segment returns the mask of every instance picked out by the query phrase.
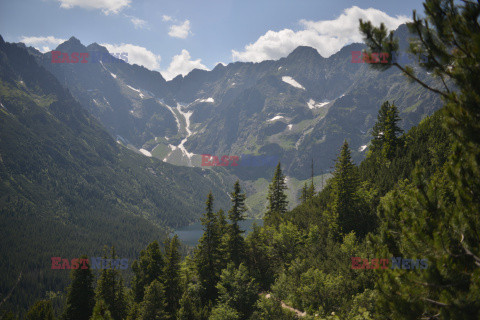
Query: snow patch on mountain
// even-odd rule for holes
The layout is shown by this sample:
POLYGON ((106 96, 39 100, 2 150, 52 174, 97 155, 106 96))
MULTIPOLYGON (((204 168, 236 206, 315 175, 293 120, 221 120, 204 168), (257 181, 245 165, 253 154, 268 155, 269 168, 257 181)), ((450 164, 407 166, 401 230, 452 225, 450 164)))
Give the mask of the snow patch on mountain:
POLYGON ((110 72, 110 74, 112 77, 116 79, 117 77, 118 76, 110 72))
POLYGON ((190 129, 190 118, 194 111, 190 111, 186 112, 182 111, 182 105, 178 103, 177 104, 177 109, 179 113, 183 115, 185 119, 186 125, 187 136, 182 140, 178 147, 182 152, 184 154, 188 157, 189 161, 189 164, 192 165, 191 158, 193 157, 194 153, 189 153, 184 146, 188 139, 192 134, 192 132, 190 129))
POLYGON ((152 155, 149 151, 142 148, 138 150, 143 154, 148 157, 152 157, 152 155))
POLYGON ((306 90, 303 86, 294 79, 292 77, 288 76, 283 76, 282 79, 282 81, 288 84, 289 84, 294 87, 299 89, 306 90))
POLYGON ((142 98, 143 100, 144 96, 141 92, 141 90, 134 88, 128 85, 127 86, 127 87, 134 91, 135 91, 139 94, 140 98, 142 98))
POLYGON ((278 120, 283 118, 284 119, 286 118, 283 116, 278 115, 272 118, 267 120, 267 122, 270 122, 278 120))
POLYGON ((213 98, 211 97, 204 99, 196 99, 195 102, 202 103, 213 103, 215 102, 213 98))
POLYGON ((359 152, 363 152, 367 147, 367 145, 365 145, 361 146, 358 150, 359 152))
POLYGON ((330 103, 330 101, 322 102, 316 102, 315 100, 311 99, 307 102, 307 106, 311 109, 319 108, 323 107, 329 103, 330 103))
POLYGON ((288 127, 288 130, 292 130, 293 125, 291 124, 290 124, 286 127, 288 127))

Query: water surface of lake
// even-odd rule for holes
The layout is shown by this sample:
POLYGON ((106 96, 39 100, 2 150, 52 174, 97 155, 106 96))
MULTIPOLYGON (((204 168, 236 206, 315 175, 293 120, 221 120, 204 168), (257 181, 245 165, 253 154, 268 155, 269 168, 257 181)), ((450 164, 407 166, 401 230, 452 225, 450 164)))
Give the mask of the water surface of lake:
MULTIPOLYGON (((197 245, 198 241, 202 235, 203 231, 201 222, 197 222, 197 223, 184 227, 178 229, 174 231, 174 234, 177 234, 182 243, 189 246, 193 246, 197 245)), ((240 224, 241 229, 246 231, 245 234, 248 234, 252 229, 253 224, 255 223, 260 226, 264 225, 262 219, 247 219, 239 223, 240 224)))

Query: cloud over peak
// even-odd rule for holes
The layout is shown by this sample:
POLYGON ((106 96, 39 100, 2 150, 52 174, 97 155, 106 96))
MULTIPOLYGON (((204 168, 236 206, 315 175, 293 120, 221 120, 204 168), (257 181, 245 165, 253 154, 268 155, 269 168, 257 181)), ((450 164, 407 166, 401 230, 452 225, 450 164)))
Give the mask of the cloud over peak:
POLYGON ((56 47, 60 44, 68 40, 64 39, 56 38, 53 36, 47 36, 43 37, 29 36, 31 37, 26 36, 22 36, 20 40, 20 42, 21 42, 28 46, 32 46, 43 53, 51 51, 51 47, 56 47))
POLYGON ((131 44, 125 44, 123 43, 119 45, 113 44, 103 43, 101 45, 107 48, 110 53, 119 53, 126 52, 128 55, 128 63, 133 64, 137 64, 143 66, 148 69, 153 70, 159 70, 160 66, 161 56, 155 54, 144 47, 139 46, 131 44))
POLYGON ((284 29, 280 31, 268 31, 254 42, 245 46, 243 51, 232 50, 232 57, 234 61, 245 61, 258 62, 271 59, 278 59, 286 56, 297 47, 303 45, 315 48, 322 56, 327 57, 337 52, 344 46, 353 42, 362 42, 362 37, 359 31, 359 19, 367 20, 371 21, 374 25, 378 25, 383 22, 388 29, 395 29, 400 25, 411 20, 405 16, 400 16, 392 17, 384 12, 372 8, 364 9, 355 6, 346 9, 338 18, 332 20, 316 21, 300 20, 301 30, 295 31, 288 29, 284 29))
POLYGON ((191 60, 190 54, 187 50, 183 49, 181 54, 174 56, 168 68, 161 72, 163 76, 166 80, 170 80, 180 74, 184 76, 194 69, 209 70, 206 66, 201 63, 201 59, 191 60))

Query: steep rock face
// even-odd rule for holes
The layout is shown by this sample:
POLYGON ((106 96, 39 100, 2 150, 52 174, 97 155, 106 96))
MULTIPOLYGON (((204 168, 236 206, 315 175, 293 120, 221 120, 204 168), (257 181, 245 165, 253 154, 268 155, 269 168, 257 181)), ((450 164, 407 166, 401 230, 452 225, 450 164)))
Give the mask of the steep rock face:
MULTIPOLYGON (((359 161, 367 151, 371 128, 376 119, 376 114, 381 104, 386 100, 394 101, 399 108, 403 128, 408 129, 440 106, 440 100, 414 83, 407 83, 399 71, 393 68, 383 72, 373 70, 366 64, 352 63, 352 51, 360 51, 366 47, 362 44, 350 44, 328 58, 321 57, 315 49, 302 46, 297 48, 285 58, 254 63, 235 62, 225 66, 219 64, 212 71, 194 70, 184 77, 180 76, 166 82, 159 73, 118 61, 93 64, 53 64, 49 62, 50 53, 43 55, 42 64, 55 75, 90 112, 102 122, 113 136, 137 149, 143 148, 162 160, 181 165, 200 166, 200 154, 264 154, 275 152, 280 158, 288 174, 302 179, 309 175, 309 159, 314 158, 318 171, 327 172, 343 140, 347 138, 352 146, 354 160, 359 161)), ((82 49, 77 41, 71 39, 58 48, 66 51, 82 49)), ((400 26, 396 32, 403 39, 409 38, 406 26, 400 26)), ((86 47, 82 50, 101 49, 97 44, 86 47)), ((429 81, 427 76, 414 64, 421 77, 429 81)), ((399 47, 405 50, 406 42, 402 39, 399 47)), ((238 174, 243 168, 236 168, 238 174)))

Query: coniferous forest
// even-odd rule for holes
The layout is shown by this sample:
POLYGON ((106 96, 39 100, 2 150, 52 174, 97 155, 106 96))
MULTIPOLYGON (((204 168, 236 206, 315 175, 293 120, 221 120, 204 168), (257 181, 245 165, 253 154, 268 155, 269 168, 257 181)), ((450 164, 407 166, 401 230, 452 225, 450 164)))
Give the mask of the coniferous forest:
MULTIPOLYGON (((405 81, 413 81, 442 98, 443 107, 406 132, 400 128, 401 117, 394 100, 380 104, 367 155, 361 163, 354 163, 348 138, 339 145, 331 176, 322 189, 312 180, 305 184, 299 196, 300 205, 288 210, 287 185, 281 162, 277 165, 269 182, 263 226, 257 225, 247 234, 240 224, 246 217, 246 191, 240 180, 233 183, 228 193, 230 205, 218 205, 215 192, 210 192, 200 208, 203 234, 194 248, 186 248, 176 236, 159 234, 158 239, 146 245, 131 266, 131 276, 118 269, 94 270, 90 267, 71 270, 69 283, 62 297, 35 301, 23 315, 17 314, 2 305, 9 297, 0 299, 1 319, 119 320, 123 319, 227 320, 347 319, 353 320, 388 319, 480 319, 480 1, 425 0, 425 18, 413 14, 413 21, 407 24, 410 32, 419 36, 410 42, 410 52, 427 56, 421 67, 441 80, 435 85, 416 75, 414 68, 404 67, 391 60, 386 64, 371 64, 372 68, 383 70, 399 68, 405 76, 405 81)), ((359 28, 368 47, 367 53, 398 51, 398 40, 383 24, 377 27, 360 19, 359 28)), ((114 247, 109 245, 104 248, 103 259, 119 259, 114 247)))

